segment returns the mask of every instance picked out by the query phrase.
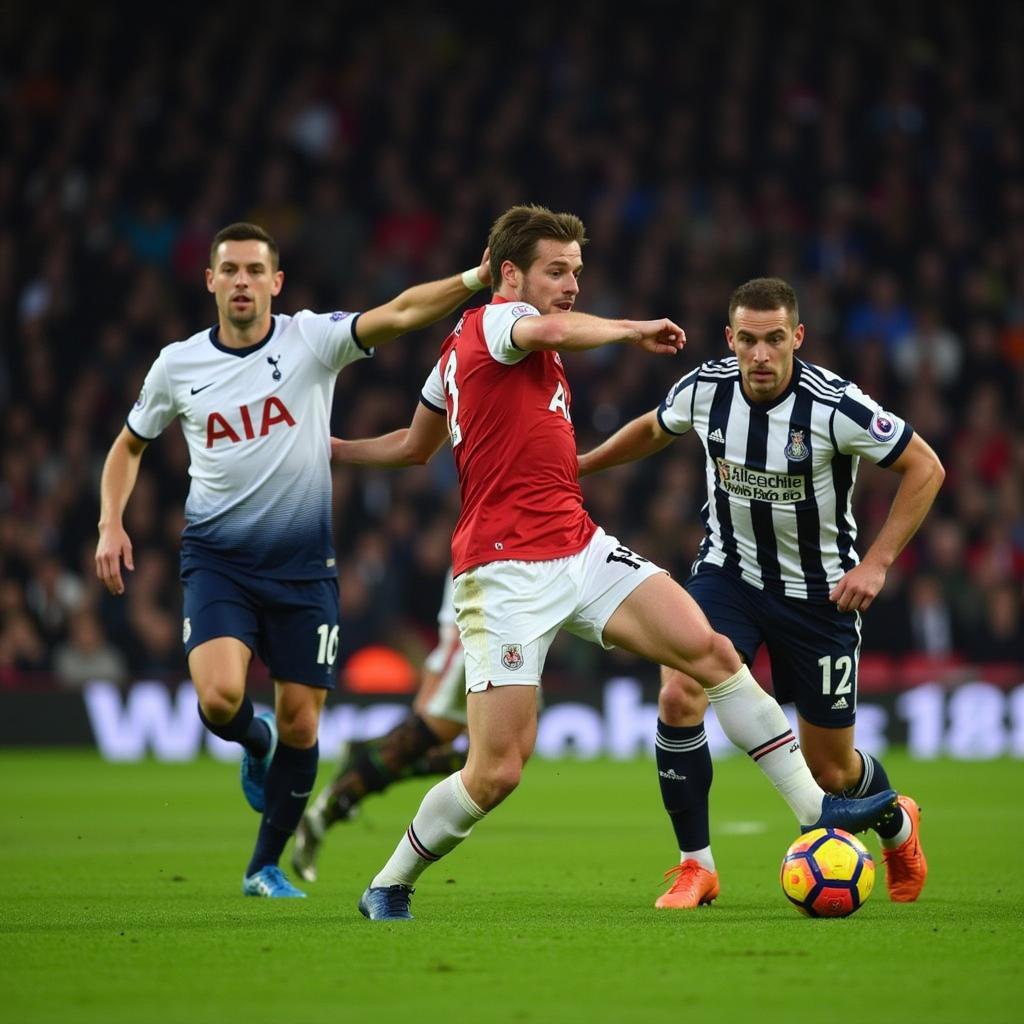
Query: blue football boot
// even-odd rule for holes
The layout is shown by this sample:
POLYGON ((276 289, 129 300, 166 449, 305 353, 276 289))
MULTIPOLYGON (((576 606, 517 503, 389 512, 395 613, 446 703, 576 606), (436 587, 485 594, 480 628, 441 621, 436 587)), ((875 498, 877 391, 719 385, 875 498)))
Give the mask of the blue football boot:
POLYGON ((266 754, 261 757, 254 756, 247 750, 243 750, 240 770, 243 793, 251 807, 261 814, 265 808, 265 784, 267 773, 275 752, 278 740, 278 732, 273 712, 265 712, 255 717, 267 723, 270 733, 270 743, 266 754))
POLYGON ((857 799, 825 794, 822 804, 821 815, 815 823, 801 827, 801 832, 805 833, 820 828, 836 828, 851 833, 863 832, 884 823, 892 818, 896 813, 898 795, 893 789, 887 789, 881 793, 857 799))
POLYGON ((251 875, 244 878, 242 890, 245 895, 272 898, 306 898, 306 894, 292 885, 277 865, 268 865, 251 875))
POLYGON ((359 910, 368 920, 390 920, 413 919, 410 909, 410 902, 414 889, 402 884, 395 884, 390 886, 368 887, 363 894, 358 905, 359 910))

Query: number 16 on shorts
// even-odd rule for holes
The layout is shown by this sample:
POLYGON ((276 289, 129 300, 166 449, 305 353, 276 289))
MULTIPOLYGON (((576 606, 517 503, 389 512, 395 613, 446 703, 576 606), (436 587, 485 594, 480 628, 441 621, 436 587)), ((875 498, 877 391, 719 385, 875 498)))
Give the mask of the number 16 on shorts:
POLYGON ((337 656, 339 644, 339 626, 325 623, 317 627, 318 643, 317 664, 333 665, 337 656))

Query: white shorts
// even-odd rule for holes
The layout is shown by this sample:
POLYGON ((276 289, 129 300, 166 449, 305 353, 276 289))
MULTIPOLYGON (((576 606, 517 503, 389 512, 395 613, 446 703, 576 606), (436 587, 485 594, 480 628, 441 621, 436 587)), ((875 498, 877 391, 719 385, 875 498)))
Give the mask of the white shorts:
POLYGON ((575 555, 550 561, 497 561, 472 568, 455 579, 455 607, 465 655, 466 692, 486 690, 487 685, 539 685, 546 656, 556 634, 562 629, 605 648, 603 630, 612 614, 642 581, 665 570, 629 550, 599 528, 587 546, 575 555))
POLYGON ((464 724, 467 720, 466 714, 465 659, 457 627, 454 622, 440 624, 438 644, 425 660, 425 668, 439 676, 437 687, 422 710, 435 717, 464 724))

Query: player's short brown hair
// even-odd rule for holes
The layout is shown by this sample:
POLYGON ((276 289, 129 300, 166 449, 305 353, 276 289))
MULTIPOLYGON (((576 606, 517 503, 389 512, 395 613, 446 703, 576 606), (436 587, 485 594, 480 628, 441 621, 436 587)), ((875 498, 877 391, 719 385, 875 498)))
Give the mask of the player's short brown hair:
POLYGON ((279 265, 279 248, 277 243, 267 231, 258 225, 246 222, 235 222, 219 230, 211 243, 210 258, 210 267, 215 269, 217 250, 220 244, 226 241, 241 241, 256 240, 266 243, 271 257, 272 271, 277 272, 279 265))
POLYGON ((488 238, 491 274, 494 287, 499 287, 501 282, 500 267, 505 260, 509 260, 523 271, 527 271, 536 258, 536 246, 539 241, 548 239, 567 242, 576 242, 582 247, 587 241, 583 222, 577 215, 569 213, 555 213, 543 206, 532 204, 513 206, 500 215, 492 226, 488 238))
POLYGON ((785 281, 779 278, 755 278, 736 288, 730 299, 728 312, 730 324, 737 307, 760 311, 771 311, 781 308, 787 309, 793 328, 799 323, 799 311, 797 297, 793 288, 785 281))

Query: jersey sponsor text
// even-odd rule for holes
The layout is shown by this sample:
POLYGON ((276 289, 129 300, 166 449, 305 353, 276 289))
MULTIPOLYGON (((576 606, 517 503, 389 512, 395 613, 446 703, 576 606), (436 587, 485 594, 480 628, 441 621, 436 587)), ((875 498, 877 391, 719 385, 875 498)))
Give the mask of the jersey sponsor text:
POLYGON ((805 500, 807 493, 805 475, 758 470, 720 458, 715 458, 720 486, 730 494, 754 500, 777 502, 797 502, 805 500))

